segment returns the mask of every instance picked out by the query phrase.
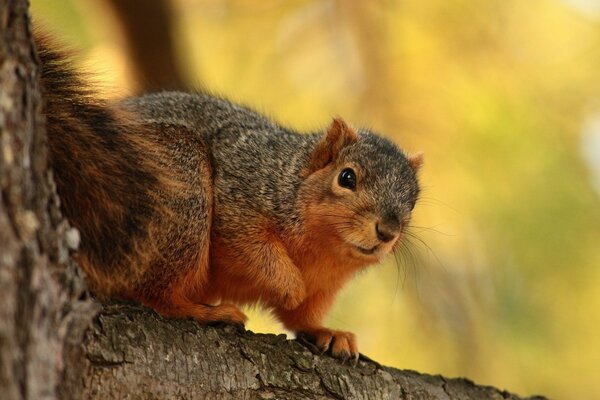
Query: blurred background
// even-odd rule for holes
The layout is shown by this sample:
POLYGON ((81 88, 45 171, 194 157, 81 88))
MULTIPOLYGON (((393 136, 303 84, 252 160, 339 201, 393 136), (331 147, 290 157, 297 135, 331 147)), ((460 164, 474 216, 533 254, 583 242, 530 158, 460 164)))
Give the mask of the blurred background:
MULTIPOLYGON (((78 50, 83 66, 94 73, 109 97, 120 97, 159 88, 204 88, 253 107, 298 130, 314 130, 325 126, 334 115, 341 115, 355 125, 369 127, 389 137, 408 151, 425 151, 426 163, 421 175, 424 195, 415 212, 411 252, 365 271, 344 290, 328 320, 330 326, 356 332, 362 352, 386 365, 429 373, 466 377, 525 395, 540 393, 554 398, 587 399, 600 398, 600 1, 591 0, 377 0, 371 1, 297 0, 226 1, 222 0, 31 0, 34 20, 78 50)), ((266 332, 282 332, 282 328, 262 310, 251 310, 249 329, 266 332)))

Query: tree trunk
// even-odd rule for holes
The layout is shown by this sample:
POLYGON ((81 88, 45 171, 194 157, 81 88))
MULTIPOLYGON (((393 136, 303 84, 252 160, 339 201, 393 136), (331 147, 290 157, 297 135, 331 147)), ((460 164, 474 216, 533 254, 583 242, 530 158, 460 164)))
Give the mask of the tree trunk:
POLYGON ((345 365, 324 355, 315 355, 297 341, 286 340, 285 336, 263 335, 237 331, 234 327, 202 327, 190 320, 165 320, 146 308, 123 305, 107 305, 90 324, 98 306, 87 298, 80 270, 69 258, 69 250, 77 247, 78 235, 61 216, 51 174, 48 170, 38 79, 37 59, 28 18, 26 0, 0 0, 0 378, 0 392, 5 400, 32 399, 173 399, 212 398, 281 399, 513 399, 517 397, 490 387, 480 387, 465 379, 449 379, 387 368, 363 359, 356 367, 345 365))
POLYGON ((0 268, 0 391, 2 399, 54 399, 60 378, 62 361, 62 349, 68 324, 86 323, 91 316, 92 302, 78 299, 84 289, 76 267, 69 262, 68 241, 73 248, 77 241, 76 232, 70 230, 58 211, 58 200, 52 189, 51 177, 48 172, 37 68, 26 0, 0 0, 0 268))

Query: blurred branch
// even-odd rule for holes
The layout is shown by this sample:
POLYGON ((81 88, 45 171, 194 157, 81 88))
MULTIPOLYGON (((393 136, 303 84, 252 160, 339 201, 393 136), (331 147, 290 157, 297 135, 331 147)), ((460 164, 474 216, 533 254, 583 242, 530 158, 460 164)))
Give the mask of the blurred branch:
POLYGON ((132 72, 140 92, 171 89, 182 89, 187 86, 183 77, 176 53, 176 49, 173 32, 173 13, 170 0, 102 0, 112 9, 122 30, 131 64, 132 72))

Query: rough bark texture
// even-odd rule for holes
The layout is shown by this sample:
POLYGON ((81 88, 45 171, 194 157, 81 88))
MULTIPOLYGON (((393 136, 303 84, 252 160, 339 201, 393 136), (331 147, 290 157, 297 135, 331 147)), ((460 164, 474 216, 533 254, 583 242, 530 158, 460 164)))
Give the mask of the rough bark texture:
POLYGON ((60 379, 64 335, 70 323, 90 320, 92 303, 78 298, 84 288, 74 265, 69 264, 68 241, 73 246, 77 242, 76 235, 61 217, 56 196, 52 194, 52 181, 47 168, 45 143, 35 53, 27 10, 27 0, 0 0, 0 272, 0 391, 2 399, 53 399, 60 379))
POLYGON ((190 320, 165 320, 149 309, 117 304, 105 307, 85 334, 84 340, 67 364, 70 373, 64 383, 65 399, 265 399, 519 399, 519 397, 491 387, 478 386, 465 379, 448 379, 385 367, 368 360, 361 360, 356 367, 345 365, 325 355, 315 355, 299 342, 286 339, 285 335, 269 335, 240 332, 234 327, 202 327, 190 320))

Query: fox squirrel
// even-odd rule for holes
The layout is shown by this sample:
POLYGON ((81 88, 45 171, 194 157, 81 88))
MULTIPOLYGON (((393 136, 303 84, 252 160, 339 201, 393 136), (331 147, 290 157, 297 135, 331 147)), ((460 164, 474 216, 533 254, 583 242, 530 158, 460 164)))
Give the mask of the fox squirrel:
POLYGON ((49 157, 64 215, 80 231, 81 243, 76 259, 86 273, 91 290, 101 299, 112 298, 139 302, 168 317, 191 317, 203 324, 218 322, 243 324, 247 318, 236 305, 259 303, 272 311, 286 328, 309 337, 318 348, 342 359, 359 357, 354 334, 325 328, 321 324, 339 289, 358 271, 377 262, 396 249, 419 194, 417 172, 422 163, 422 155, 407 157, 391 142, 367 130, 356 130, 337 117, 323 133, 300 134, 277 124, 261 114, 218 97, 198 93, 164 92, 141 96, 113 104, 100 98, 62 52, 47 41, 38 38, 42 91, 48 136, 49 157))

